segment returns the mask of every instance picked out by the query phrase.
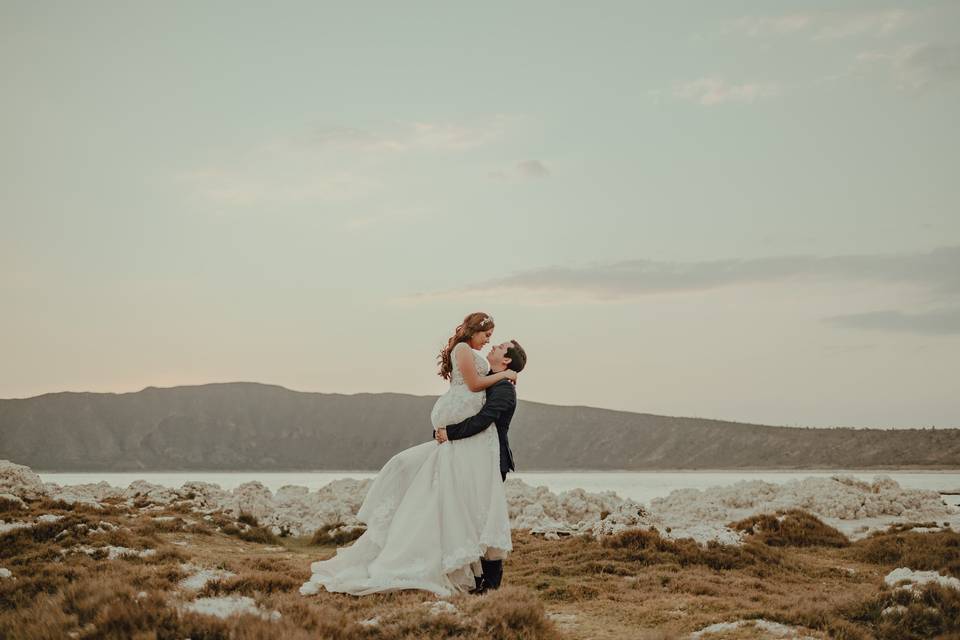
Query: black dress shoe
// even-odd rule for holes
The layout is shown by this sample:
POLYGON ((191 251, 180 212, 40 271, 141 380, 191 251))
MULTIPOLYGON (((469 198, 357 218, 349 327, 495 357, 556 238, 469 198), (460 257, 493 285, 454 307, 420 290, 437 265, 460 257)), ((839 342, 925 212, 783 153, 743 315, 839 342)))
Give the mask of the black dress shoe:
POLYGON ((488 591, 489 585, 481 578, 477 578, 477 587, 469 592, 470 594, 477 595, 482 595, 488 591))

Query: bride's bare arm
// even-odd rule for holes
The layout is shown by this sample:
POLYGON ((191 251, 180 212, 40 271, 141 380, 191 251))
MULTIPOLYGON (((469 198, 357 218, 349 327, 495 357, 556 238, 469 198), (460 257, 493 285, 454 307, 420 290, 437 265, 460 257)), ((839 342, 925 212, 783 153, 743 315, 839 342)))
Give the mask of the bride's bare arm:
POLYGON ((505 379, 516 380, 516 373, 510 370, 484 376, 480 376, 477 372, 474 362, 474 357, 468 345, 467 348, 454 349, 454 358, 455 364, 459 369, 466 385, 470 390, 475 392, 484 390, 496 383, 505 379))

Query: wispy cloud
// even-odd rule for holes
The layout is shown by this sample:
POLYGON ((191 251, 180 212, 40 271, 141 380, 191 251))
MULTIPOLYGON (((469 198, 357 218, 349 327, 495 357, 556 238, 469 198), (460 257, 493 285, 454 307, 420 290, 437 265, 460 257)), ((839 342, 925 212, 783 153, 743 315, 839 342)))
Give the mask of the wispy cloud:
POLYGON ((491 171, 488 175, 491 178, 499 180, 524 179, 536 179, 548 177, 550 175, 550 171, 544 163, 538 160, 524 160, 516 163, 511 169, 491 171))
POLYGON ((915 92, 924 90, 934 86, 960 80, 960 45, 951 45, 924 43, 904 45, 889 51, 869 51, 858 54, 851 73, 858 74, 880 71, 891 77, 897 88, 903 91, 915 92))
POLYGON ((375 179, 333 167, 325 168, 293 163, 262 163, 264 164, 201 169, 181 173, 178 177, 179 182, 186 185, 195 196, 214 203, 233 206, 274 205, 295 205, 313 202, 332 202, 353 200, 375 192, 380 186, 375 179))
POLYGON ((931 311, 906 313, 898 310, 889 310, 834 316, 824 319, 829 323, 839 327, 858 329, 916 333, 930 335, 937 335, 960 334, 960 307, 952 308, 936 309, 931 311))
POLYGON ((857 37, 884 37, 894 34, 919 18, 920 11, 905 9, 880 9, 861 11, 819 11, 760 16, 750 15, 728 20, 721 24, 720 32, 724 35, 739 35, 751 38, 766 38, 801 34, 808 35, 815 40, 843 39, 857 37))
POLYGON ((301 134, 278 140, 274 144, 297 147, 304 146, 311 148, 334 148, 366 153, 398 153, 422 151, 435 152, 454 152, 470 150, 484 146, 500 138, 511 124, 516 123, 517 117, 503 115, 496 116, 472 123, 430 122, 395 122, 378 129, 368 129, 334 126, 316 126, 301 134))
POLYGON ((846 38, 862 36, 883 37, 891 35, 902 29, 917 17, 918 13, 913 11, 901 9, 887 9, 883 10, 849 13, 826 13, 818 16, 815 39, 829 39, 846 38))
POLYGON ((809 14, 788 14, 776 16, 743 16, 724 22, 721 29, 723 34, 740 34, 752 37, 760 37, 795 33, 807 30, 815 21, 815 17, 809 14))
POLYGON ((376 129, 336 126, 315 126, 255 143, 238 152, 225 153, 221 162, 180 172, 174 177, 193 196, 205 201, 228 206, 284 205, 355 200, 373 195, 383 188, 383 176, 390 175, 390 163, 407 162, 414 157, 446 157, 452 154, 462 154, 492 144, 503 137, 508 128, 516 124, 520 118, 500 115, 470 123, 432 122, 390 123, 376 129))
POLYGON ((746 260, 736 259, 699 262, 670 262, 639 260, 575 267, 557 266, 527 271, 477 284, 469 289, 504 289, 594 292, 616 297, 623 297, 666 292, 705 290, 740 284, 805 279, 816 281, 833 281, 870 280, 891 283, 909 283, 920 284, 938 292, 960 295, 960 246, 937 249, 927 253, 846 255, 825 257, 803 256, 770 257, 746 260))
POLYGON ((493 297, 508 295, 513 299, 550 300, 554 302, 573 301, 615 302, 656 294, 709 291, 738 285, 803 282, 829 284, 856 282, 871 282, 883 285, 910 285, 925 291, 930 302, 948 308, 914 313, 887 311, 831 317, 827 321, 837 326, 910 330, 931 333, 951 333, 957 318, 956 306, 960 299, 960 245, 936 249, 926 253, 772 257, 746 260, 736 259, 695 262, 675 262, 636 260, 576 267, 555 266, 525 271, 452 290, 421 295, 417 298, 455 298, 480 295, 493 297))
MULTIPOLYGON (((678 82, 666 93, 675 99, 696 103, 707 107, 731 103, 750 103, 777 95, 780 90, 776 84, 755 82, 732 83, 720 76, 710 76, 688 81, 678 82)), ((650 92, 659 97, 665 93, 660 90, 650 92)))
POLYGON ((400 224, 409 224, 422 221, 429 217, 430 213, 426 208, 418 207, 411 207, 407 208, 393 208, 354 215, 346 220, 342 226, 345 230, 358 232, 388 226, 394 227, 400 224))

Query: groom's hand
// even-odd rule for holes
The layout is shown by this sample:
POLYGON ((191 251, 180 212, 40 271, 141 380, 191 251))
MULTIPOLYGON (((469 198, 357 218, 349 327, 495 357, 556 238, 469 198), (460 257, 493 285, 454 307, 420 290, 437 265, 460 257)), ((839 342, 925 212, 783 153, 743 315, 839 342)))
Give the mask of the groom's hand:
POLYGON ((441 427, 435 431, 435 438, 439 445, 448 441, 448 439, 445 427, 441 427))

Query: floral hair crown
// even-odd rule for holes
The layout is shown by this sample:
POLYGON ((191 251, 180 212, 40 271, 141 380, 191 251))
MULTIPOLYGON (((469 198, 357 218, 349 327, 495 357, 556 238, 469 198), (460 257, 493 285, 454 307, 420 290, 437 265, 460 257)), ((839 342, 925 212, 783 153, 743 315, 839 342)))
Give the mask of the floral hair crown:
POLYGON ((482 329, 484 327, 489 323, 493 323, 493 319, 491 316, 487 316, 480 322, 478 326, 482 329))

